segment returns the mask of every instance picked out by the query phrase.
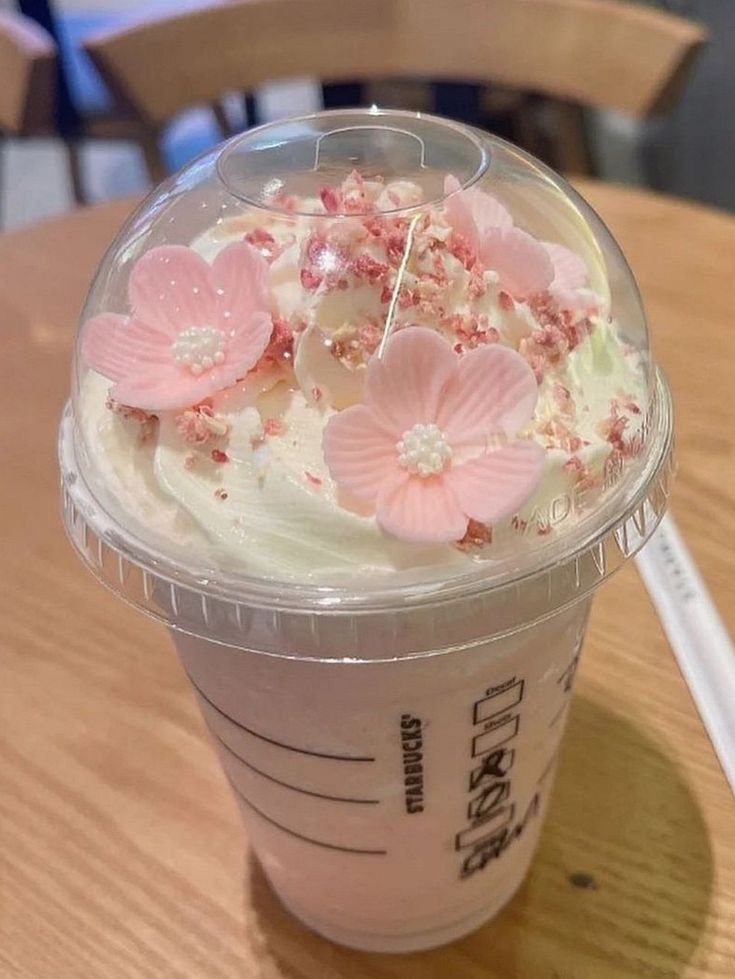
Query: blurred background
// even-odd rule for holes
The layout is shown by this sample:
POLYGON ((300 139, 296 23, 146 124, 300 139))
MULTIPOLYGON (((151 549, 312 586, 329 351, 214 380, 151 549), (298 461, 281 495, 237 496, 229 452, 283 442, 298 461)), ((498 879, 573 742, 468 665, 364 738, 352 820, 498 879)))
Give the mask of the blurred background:
MULTIPOLYGON (((0 223, 8 229, 66 210, 77 202, 90 202, 142 192, 164 173, 176 169, 226 134, 259 122, 329 107, 376 104, 434 111, 486 127, 521 144, 567 173, 587 173, 607 180, 640 185, 734 210, 735 119, 735 4, 727 0, 641 0, 632 20, 624 0, 578 0, 579 11, 598 3, 608 19, 616 3, 625 11, 635 47, 635 25, 654 31, 643 49, 631 52, 631 73, 607 65, 606 95, 586 89, 590 66, 583 64, 578 53, 564 63, 565 52, 585 50, 582 37, 570 41, 577 0, 547 0, 550 8, 566 8, 558 38, 552 27, 516 52, 517 59, 533 58, 533 44, 559 45, 557 72, 565 73, 563 99, 557 99, 558 80, 541 85, 531 71, 531 89, 496 82, 491 64, 486 84, 462 77, 463 60, 458 56, 456 78, 431 79, 432 51, 425 52, 426 78, 342 78, 331 86, 318 76, 293 77, 276 54, 272 81, 262 64, 254 75, 244 69, 270 42, 265 19, 247 27, 248 43, 242 46, 243 82, 257 76, 255 89, 223 91, 205 104, 179 105, 169 90, 188 86, 187 64, 218 79, 217 38, 209 33, 204 15, 216 5, 202 0, 0 0, 0 122, 0 223), (173 18, 190 25, 180 30, 199 31, 206 54, 194 60, 184 33, 163 33, 156 49, 148 33, 135 34, 140 22, 173 18), (150 75, 152 51, 163 104, 135 88, 142 73, 150 75), (626 86, 641 96, 616 94, 626 86), (199 11, 204 18, 192 23, 191 13, 199 11), (2 105, 13 95, 13 111, 2 105)), ((304 25, 282 23, 279 29, 296 44, 304 25)), ((612 22, 611 45, 629 43, 612 22)), ((380 0, 370 0, 365 9, 378 18, 380 0)), ((315 17, 319 16, 318 0, 303 0, 315 17)), ((269 0, 251 0, 239 6, 263 6, 269 0)), ((580 32, 590 29, 581 12, 578 18, 580 32)), ((481 23, 467 23, 466 30, 476 35, 481 23)), ((442 2, 450 9, 453 0, 430 0, 430 7, 442 2)), ((232 65, 220 77, 232 81, 232 65)), ((322 16, 329 18, 331 9, 327 1, 322 16)), ((201 91, 200 77, 191 91, 201 91)), ((489 11, 495 0, 484 0, 489 11)))

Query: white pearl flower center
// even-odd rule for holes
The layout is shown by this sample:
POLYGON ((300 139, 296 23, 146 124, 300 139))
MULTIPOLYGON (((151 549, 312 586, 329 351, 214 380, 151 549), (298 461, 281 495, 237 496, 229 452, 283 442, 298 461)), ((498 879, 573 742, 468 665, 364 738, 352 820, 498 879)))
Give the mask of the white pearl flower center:
POLYGON ((223 331, 209 326, 195 326, 180 332, 171 346, 172 355, 176 364, 183 367, 188 367, 192 374, 198 376, 215 366, 223 363, 225 359, 225 335, 223 331))
POLYGON ((423 477, 427 477, 441 473, 447 467, 452 456, 452 450, 443 432, 434 424, 415 424, 412 428, 404 432, 396 446, 399 464, 411 473, 423 477))

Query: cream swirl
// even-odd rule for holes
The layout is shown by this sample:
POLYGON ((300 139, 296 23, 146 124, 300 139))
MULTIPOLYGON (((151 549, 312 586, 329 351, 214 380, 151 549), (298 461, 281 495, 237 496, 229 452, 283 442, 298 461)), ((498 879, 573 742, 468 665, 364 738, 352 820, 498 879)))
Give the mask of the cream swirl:
MULTIPOLYGON (((588 506, 601 492, 611 460, 636 451, 646 380, 637 354, 626 345, 600 297, 583 284, 574 290, 574 302, 562 310, 552 291, 521 302, 508 296, 496 271, 474 265, 440 206, 424 214, 403 282, 396 284, 394 257, 405 237, 405 221, 367 217, 264 218, 260 213, 217 226, 192 245, 209 262, 230 242, 245 235, 270 261, 270 305, 276 328, 266 359, 242 381, 188 411, 160 411, 143 433, 139 414, 107 410, 108 380, 90 370, 83 380, 81 420, 96 465, 125 521, 181 547, 204 549, 217 564, 275 578, 328 580, 345 572, 368 574, 408 569, 462 569, 469 561, 501 559, 509 548, 525 548, 575 514, 554 512, 559 499, 583 499, 588 506), (414 323, 440 331, 459 354, 485 343, 501 343, 522 353, 537 373, 540 396, 530 428, 524 433, 546 449, 545 471, 537 492, 512 519, 491 528, 472 528, 461 543, 422 545, 401 541, 381 531, 369 509, 334 486, 321 450, 324 427, 331 414, 359 400, 367 361, 380 339, 387 299, 397 288, 399 300, 395 328, 414 323)), ((446 466, 438 435, 404 438, 406 465, 446 466)), ((216 358, 216 344, 208 335, 206 350, 197 335, 197 356, 216 358)), ((394 194, 415 197, 416 189, 403 183, 394 194)), ((180 354, 192 357, 188 336, 180 354)), ((374 193, 387 194, 392 189, 378 186, 374 193)))

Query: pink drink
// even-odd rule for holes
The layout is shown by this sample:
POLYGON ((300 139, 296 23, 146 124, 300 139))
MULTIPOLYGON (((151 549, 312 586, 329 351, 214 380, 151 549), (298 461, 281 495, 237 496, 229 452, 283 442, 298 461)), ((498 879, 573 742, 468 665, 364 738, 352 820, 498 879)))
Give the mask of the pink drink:
POLYGON ((590 603, 583 599, 576 607, 505 638, 430 656, 360 664, 272 658, 179 635, 175 639, 260 861, 285 905, 308 925, 335 941, 372 951, 406 951, 445 943, 471 930, 495 914, 520 886, 538 841, 590 603))
POLYGON ((585 203, 541 165, 498 140, 439 120, 402 113, 321 113, 253 131, 214 151, 155 192, 121 232, 102 264, 83 314, 72 403, 61 424, 60 449, 65 521, 71 540, 96 575, 130 602, 168 625, 238 803, 253 848, 283 903, 308 925, 337 942, 372 951, 406 951, 439 945, 475 929, 507 903, 522 882, 539 838, 593 591, 647 540, 665 507, 671 470, 672 423, 668 389, 650 360, 645 322, 634 282, 618 249, 585 203))

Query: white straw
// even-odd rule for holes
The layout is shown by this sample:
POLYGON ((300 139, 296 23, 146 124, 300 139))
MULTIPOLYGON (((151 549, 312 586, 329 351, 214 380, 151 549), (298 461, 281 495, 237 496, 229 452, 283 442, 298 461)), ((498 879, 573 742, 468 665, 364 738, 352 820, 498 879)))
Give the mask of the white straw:
POLYGON ((735 648, 704 581, 671 516, 667 514, 659 527, 636 558, 637 566, 659 615, 664 629, 732 790, 735 792, 735 648))

